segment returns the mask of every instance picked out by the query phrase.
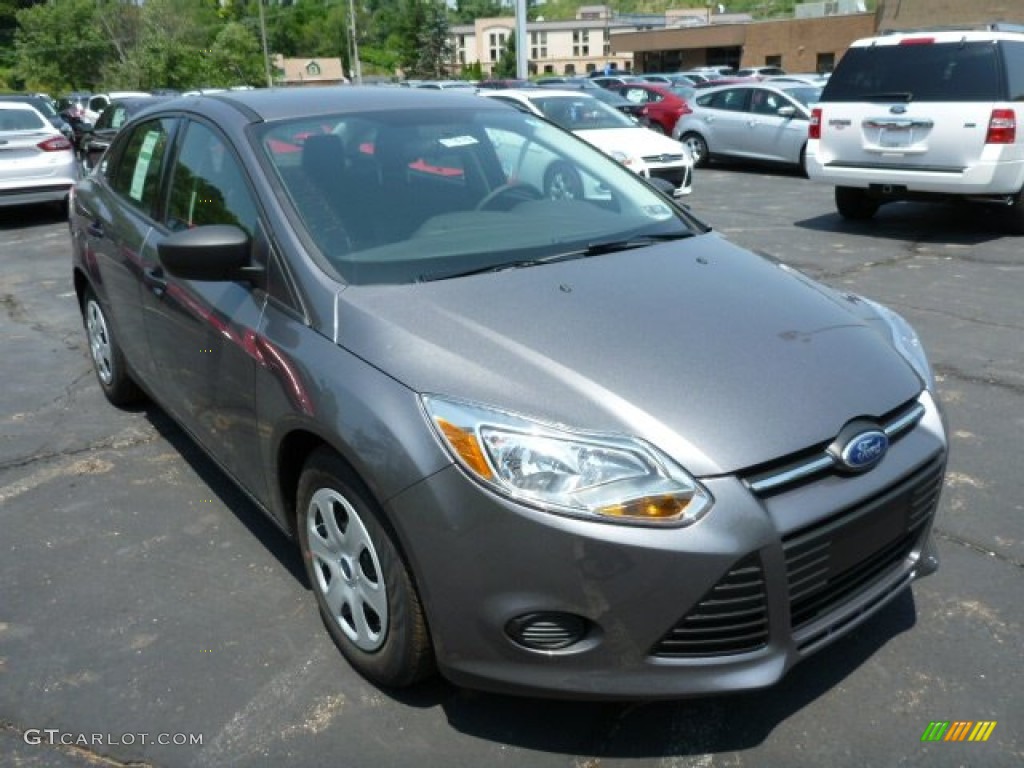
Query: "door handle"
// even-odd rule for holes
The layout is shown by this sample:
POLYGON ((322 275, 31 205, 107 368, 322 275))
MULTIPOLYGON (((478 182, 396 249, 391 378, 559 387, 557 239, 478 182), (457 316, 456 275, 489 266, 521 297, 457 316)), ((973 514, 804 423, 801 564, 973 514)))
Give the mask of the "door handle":
POLYGON ((157 297, 162 297, 166 291, 168 284, 161 266, 144 269, 144 282, 157 297))
POLYGON ((104 230, 102 222, 98 219, 94 219, 88 224, 86 229, 88 234, 93 237, 100 238, 104 238, 104 230))

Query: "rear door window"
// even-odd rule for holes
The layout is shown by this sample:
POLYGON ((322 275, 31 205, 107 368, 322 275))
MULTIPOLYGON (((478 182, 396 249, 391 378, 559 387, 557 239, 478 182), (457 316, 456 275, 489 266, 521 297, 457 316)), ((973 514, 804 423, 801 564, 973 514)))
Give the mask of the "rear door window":
POLYGON ((159 183, 169 139, 174 120, 165 118, 148 121, 137 126, 127 139, 116 167, 110 177, 110 186, 130 204, 148 215, 153 215, 159 196, 159 183))
POLYGON ((1024 42, 1010 41, 1005 41, 1000 44, 1004 60, 1004 64, 1007 74, 1007 84, 1008 88, 1007 101, 1024 101, 1024 42))

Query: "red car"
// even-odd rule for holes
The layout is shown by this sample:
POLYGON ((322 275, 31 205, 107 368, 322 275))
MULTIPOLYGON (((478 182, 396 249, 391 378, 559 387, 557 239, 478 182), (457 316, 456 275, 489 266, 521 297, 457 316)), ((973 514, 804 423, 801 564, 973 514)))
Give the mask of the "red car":
POLYGON ((648 128, 670 136, 679 117, 692 111, 687 101, 696 94, 695 88, 684 86, 672 86, 654 83, 628 83, 611 88, 631 102, 646 105, 646 115, 649 121, 648 128))

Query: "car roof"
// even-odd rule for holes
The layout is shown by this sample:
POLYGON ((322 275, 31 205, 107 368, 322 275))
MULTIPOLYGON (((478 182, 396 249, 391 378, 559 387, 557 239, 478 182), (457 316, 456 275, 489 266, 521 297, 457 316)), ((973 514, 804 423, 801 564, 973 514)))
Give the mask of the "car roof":
POLYGON ((536 98, 547 100, 551 98, 590 99, 600 102, 600 99, 583 89, 529 88, 531 89, 510 89, 492 90, 480 95, 489 96, 498 96, 502 95, 515 97, 520 100, 532 100, 536 98))
MULTIPOLYGON (((229 105, 253 122, 281 120, 294 117, 303 117, 350 112, 364 112, 415 109, 480 108, 482 101, 476 94, 475 89, 441 89, 397 88, 385 86, 325 86, 313 88, 275 88, 240 91, 229 91, 213 94, 172 98, 163 104, 163 109, 180 108, 202 112, 204 104, 229 105)), ((496 103, 488 108, 500 108, 496 103)))
POLYGON ((0 100, 3 105, 3 109, 9 109, 39 112, 33 105, 27 102, 18 100, 19 101, 11 100, 0 100))

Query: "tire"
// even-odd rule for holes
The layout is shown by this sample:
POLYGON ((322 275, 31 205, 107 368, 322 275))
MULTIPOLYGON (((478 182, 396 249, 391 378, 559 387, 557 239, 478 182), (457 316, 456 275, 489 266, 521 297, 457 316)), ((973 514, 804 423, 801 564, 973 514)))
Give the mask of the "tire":
POLYGON ((703 137, 699 134, 694 132, 687 132, 679 139, 689 150, 693 159, 693 163, 695 168, 706 167, 709 161, 709 151, 707 143, 703 137))
POLYGON ((83 324, 85 328, 94 370, 103 393, 110 403, 120 407, 130 405, 143 399, 143 393, 130 375, 121 349, 112 331, 102 306, 92 289, 87 289, 84 295, 82 305, 83 324))
POLYGON ((798 160, 798 165, 801 175, 805 178, 809 177, 806 154, 807 147, 806 142, 801 149, 798 160))
POLYGON ((549 199, 570 199, 581 200, 584 196, 582 180, 578 172, 569 163, 562 161, 556 161, 547 169, 544 179, 544 196, 549 199))
POLYGON ((321 448, 311 456, 302 473, 298 488, 297 529, 302 558, 324 623, 339 650, 358 672, 379 686, 394 688, 410 686, 434 673, 434 657, 425 619, 410 573, 368 493, 348 466, 335 453, 321 448))
POLYGON ((880 205, 879 201, 871 197, 866 190, 857 188, 843 187, 835 187, 835 200, 837 209, 842 217, 852 220, 867 220, 873 217, 880 205))

